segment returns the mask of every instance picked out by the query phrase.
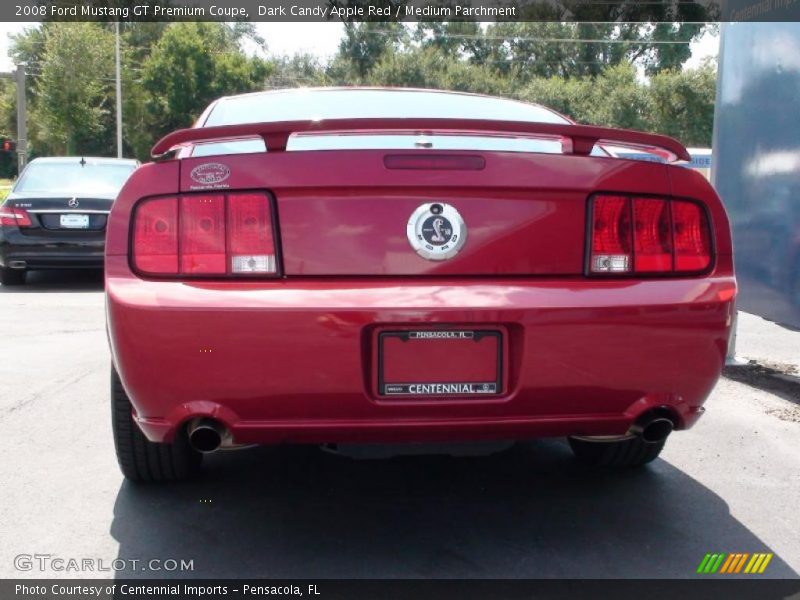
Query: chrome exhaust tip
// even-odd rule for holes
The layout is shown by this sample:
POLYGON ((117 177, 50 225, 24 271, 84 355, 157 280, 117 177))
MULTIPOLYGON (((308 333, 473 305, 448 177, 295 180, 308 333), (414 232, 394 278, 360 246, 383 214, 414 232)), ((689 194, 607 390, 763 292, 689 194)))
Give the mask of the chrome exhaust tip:
POLYGON ((666 417, 653 415, 641 420, 630 428, 629 434, 639 437, 643 441, 647 443, 659 443, 663 441, 670 435, 674 428, 673 421, 666 417))
POLYGON ((202 453, 211 453, 219 450, 226 438, 229 437, 226 429, 222 424, 212 419, 204 418, 191 422, 187 430, 188 439, 192 448, 202 453))
POLYGON ((13 260, 8 262, 8 267, 12 269, 25 269, 27 265, 26 261, 22 260, 13 260))

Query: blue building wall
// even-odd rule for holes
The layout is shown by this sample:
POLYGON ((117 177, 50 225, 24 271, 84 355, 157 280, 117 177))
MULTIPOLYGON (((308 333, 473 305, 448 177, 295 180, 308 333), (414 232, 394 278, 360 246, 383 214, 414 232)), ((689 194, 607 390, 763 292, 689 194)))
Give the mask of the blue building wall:
POLYGON ((722 33, 714 129, 712 181, 727 207, 731 219, 737 275, 740 285, 739 308, 794 327, 800 327, 800 23, 730 23, 722 25, 722 33))

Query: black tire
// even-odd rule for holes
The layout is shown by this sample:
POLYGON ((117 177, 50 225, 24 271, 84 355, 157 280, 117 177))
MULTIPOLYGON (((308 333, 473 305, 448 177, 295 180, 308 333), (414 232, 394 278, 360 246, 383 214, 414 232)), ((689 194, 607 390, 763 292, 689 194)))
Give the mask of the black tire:
POLYGON ((656 443, 647 443, 637 436, 625 439, 610 441, 590 441, 578 438, 568 438, 571 449, 579 461, 590 466, 609 467, 636 467, 649 463, 657 458, 665 445, 666 439, 656 443))
POLYGON ((202 460, 202 455, 190 447, 184 431, 179 432, 172 444, 149 442, 132 418, 132 406, 115 369, 112 365, 111 378, 112 426, 117 458, 122 473, 129 480, 135 482, 164 482, 177 481, 192 478, 199 473, 202 460))
POLYGON ((4 286, 11 286, 22 285, 25 281, 26 271, 23 269, 11 269, 3 267, 0 267, 0 283, 4 286))

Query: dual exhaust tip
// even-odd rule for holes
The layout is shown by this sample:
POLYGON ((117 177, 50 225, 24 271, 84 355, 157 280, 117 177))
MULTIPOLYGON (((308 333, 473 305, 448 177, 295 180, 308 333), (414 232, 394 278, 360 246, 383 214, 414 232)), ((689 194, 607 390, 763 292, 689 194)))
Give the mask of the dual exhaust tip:
POLYGON ((663 442, 670 435, 674 428, 674 424, 672 420, 660 414, 649 414, 640 419, 629 429, 628 434, 638 437, 644 442, 653 444, 663 442))
POLYGON ((194 419, 189 425, 187 429, 187 434, 189 443, 192 448, 202 453, 211 453, 217 451, 224 445, 228 444, 231 436, 227 428, 218 421, 210 418, 194 419))

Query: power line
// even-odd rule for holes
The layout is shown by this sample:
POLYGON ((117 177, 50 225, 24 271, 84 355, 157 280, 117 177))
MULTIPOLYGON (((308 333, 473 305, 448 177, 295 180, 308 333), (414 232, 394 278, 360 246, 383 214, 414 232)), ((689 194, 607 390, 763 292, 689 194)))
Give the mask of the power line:
MULTIPOLYGON (((44 76, 44 74, 40 72, 26 72, 26 76, 35 79, 40 78, 44 76)), ((116 81, 116 77, 95 77, 90 81, 116 81)), ((129 82, 137 83, 141 83, 144 81, 141 79, 130 79, 129 82)))
MULTIPOLYGON (((676 40, 631 40, 602 38, 598 39, 576 38, 550 38, 519 36, 510 35, 508 36, 492 36, 469 34, 459 34, 449 33, 439 36, 435 36, 430 39, 460 39, 482 41, 500 41, 504 42, 517 41, 546 42, 544 43, 575 43, 628 44, 654 45, 661 44, 690 44, 691 40, 682 41, 676 40)), ((390 32, 371 30, 366 30, 361 32, 370 35, 395 36, 390 32)))

